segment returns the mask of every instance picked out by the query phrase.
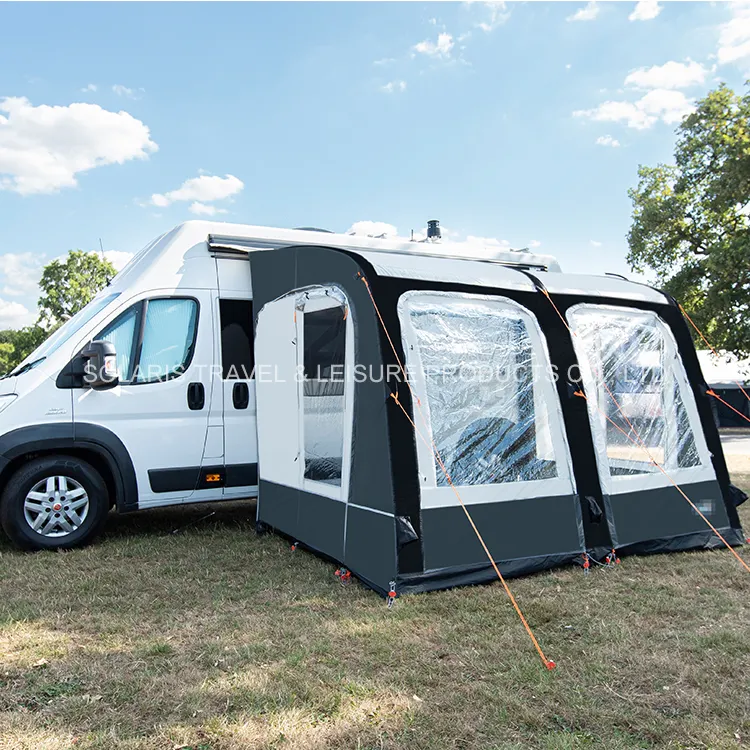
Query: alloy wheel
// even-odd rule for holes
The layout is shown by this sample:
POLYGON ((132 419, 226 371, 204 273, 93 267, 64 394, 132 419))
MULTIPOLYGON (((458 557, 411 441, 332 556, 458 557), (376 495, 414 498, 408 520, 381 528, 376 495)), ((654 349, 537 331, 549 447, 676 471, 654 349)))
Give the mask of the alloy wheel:
POLYGON ((26 521, 32 530, 45 537, 62 537, 71 534, 81 526, 87 517, 90 506, 88 494, 80 483, 69 477, 57 475, 48 477, 35 484, 27 494, 24 503, 24 514, 26 521))

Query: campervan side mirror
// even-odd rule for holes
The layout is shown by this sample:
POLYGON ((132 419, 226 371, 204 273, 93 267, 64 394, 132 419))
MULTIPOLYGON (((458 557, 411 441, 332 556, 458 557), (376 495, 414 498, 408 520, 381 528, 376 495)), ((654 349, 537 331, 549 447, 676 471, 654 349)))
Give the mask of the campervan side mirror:
POLYGON ((95 390, 103 390, 115 387, 119 382, 119 377, 117 369, 116 353, 115 346, 111 342, 99 340, 90 342, 86 348, 81 352, 81 356, 84 360, 83 384, 95 390))

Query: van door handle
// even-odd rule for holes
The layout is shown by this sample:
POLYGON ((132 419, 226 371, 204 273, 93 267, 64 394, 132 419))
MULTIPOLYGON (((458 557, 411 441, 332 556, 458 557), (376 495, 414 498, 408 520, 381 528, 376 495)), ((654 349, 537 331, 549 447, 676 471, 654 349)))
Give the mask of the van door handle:
POLYGON ((188 385, 187 392, 187 399, 189 410, 202 410, 205 404, 205 391, 203 383, 199 382, 193 382, 188 385))
POLYGON ((244 382, 238 382, 234 384, 232 395, 234 408, 240 410, 248 409, 249 404, 249 391, 248 384, 244 382))

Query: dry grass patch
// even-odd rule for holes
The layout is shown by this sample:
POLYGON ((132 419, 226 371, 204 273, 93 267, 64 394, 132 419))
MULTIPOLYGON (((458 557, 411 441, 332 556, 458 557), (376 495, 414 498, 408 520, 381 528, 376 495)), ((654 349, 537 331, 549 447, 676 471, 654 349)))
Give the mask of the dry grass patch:
POLYGON ((235 503, 211 507, 217 513, 206 520, 207 507, 173 509, 110 519, 107 536, 89 549, 60 553, 19 554, 0 541, 0 748, 104 748, 108 750, 325 748, 335 750, 387 748, 418 750, 535 748, 738 748, 750 738, 750 694, 745 667, 750 657, 750 579, 726 550, 624 559, 622 565, 585 576, 575 567, 512 581, 513 590, 548 654, 560 664, 555 672, 544 671, 500 586, 490 585, 402 598, 390 612, 381 599, 356 583, 342 589, 330 565, 303 551, 291 553, 285 540, 252 534, 253 504, 235 503))

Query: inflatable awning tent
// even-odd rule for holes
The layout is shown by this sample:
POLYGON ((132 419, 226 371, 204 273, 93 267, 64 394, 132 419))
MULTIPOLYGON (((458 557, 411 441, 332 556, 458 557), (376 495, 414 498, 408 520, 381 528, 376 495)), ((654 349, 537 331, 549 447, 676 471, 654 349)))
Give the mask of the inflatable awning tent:
MULTIPOLYGON (((640 553, 716 546, 719 540, 670 482, 675 481, 731 544, 743 543, 736 505, 741 494, 731 486, 697 357, 686 325, 675 303, 651 288, 615 278, 566 275, 518 256, 518 265, 435 256, 427 245, 409 253, 329 246, 323 234, 319 246, 291 246, 265 251, 248 246, 256 315, 256 387, 258 411, 259 475, 258 521, 340 564, 378 592, 417 592, 491 580, 496 576, 463 510, 464 503, 503 575, 517 575, 569 563, 587 553, 602 560, 608 552, 640 553), (625 438, 635 430, 649 454, 625 438)), ((213 237, 214 245, 243 242, 213 237)))

